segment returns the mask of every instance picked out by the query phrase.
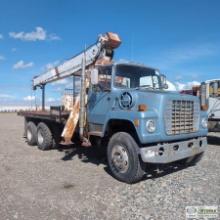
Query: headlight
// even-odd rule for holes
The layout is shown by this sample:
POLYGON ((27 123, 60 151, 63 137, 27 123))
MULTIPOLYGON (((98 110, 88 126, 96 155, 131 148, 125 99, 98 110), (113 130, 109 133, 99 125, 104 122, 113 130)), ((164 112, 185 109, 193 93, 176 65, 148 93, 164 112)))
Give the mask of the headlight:
POLYGON ((201 124, 203 128, 207 128, 208 126, 208 122, 207 118, 202 118, 201 123, 201 124))
POLYGON ((146 128, 149 133, 151 133, 155 132, 156 128, 156 124, 155 120, 151 120, 153 119, 149 120, 146 122, 146 128))

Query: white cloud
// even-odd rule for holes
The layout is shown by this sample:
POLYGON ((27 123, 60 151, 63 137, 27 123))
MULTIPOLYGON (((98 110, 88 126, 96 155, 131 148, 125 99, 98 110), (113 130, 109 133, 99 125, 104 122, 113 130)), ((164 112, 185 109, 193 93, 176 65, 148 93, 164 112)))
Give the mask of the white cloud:
POLYGON ((35 96, 29 96, 31 95, 24 97, 23 100, 26 101, 31 101, 35 100, 35 96))
POLYGON ((56 100, 56 99, 52 97, 48 97, 50 98, 47 98, 47 102, 55 102, 56 100))
POLYGON ((53 86, 58 85, 67 85, 69 82, 69 80, 65 78, 60 80, 59 80, 52 83, 52 85, 55 85, 53 86))
POLYGON ((78 79, 75 80, 75 85, 76 89, 80 89, 81 85, 81 81, 79 77, 78 79))
POLYGON ((46 30, 41 27, 36 27, 34 31, 30 32, 10 32, 9 35, 11 38, 18 39, 24 41, 36 41, 53 40, 60 40, 60 37, 53 33, 48 35, 46 30))
POLYGON ((17 50, 17 48, 12 48, 11 50, 12 52, 16 52, 17 50))
POLYGON ((15 98, 15 96, 7 94, 0 94, 0 98, 3 99, 11 99, 15 98))
POLYGON ((184 89, 185 85, 184 83, 176 82, 175 83, 175 84, 177 88, 178 91, 180 91, 184 89))
POLYGON ((6 60, 4 59, 6 58, 2 55, 0 55, 0 61, 6 60))
POLYGON ((183 76, 181 75, 176 75, 175 78, 177 80, 182 80, 183 76))
POLYGON ((197 46, 185 48, 179 49, 175 49, 170 51, 168 55, 173 62, 177 63, 190 60, 195 60, 202 57, 205 57, 214 55, 216 52, 216 48, 211 45, 197 45, 197 46))
POLYGON ((42 69, 47 70, 52 69, 54 67, 58 65, 60 61, 58 60, 57 59, 56 61, 46 64, 44 68, 42 69))
POLYGON ((46 39, 46 31, 41 27, 36 27, 36 30, 28 33, 22 32, 11 32, 10 31, 9 36, 15 39, 17 39, 25 41, 34 41, 41 40, 41 41, 46 39))
POLYGON ((0 34, 0 40, 2 40, 4 38, 2 34, 0 34))
POLYGON ((191 73, 192 80, 193 79, 198 79, 200 74, 196 73, 191 73))
POLYGON ((61 40, 61 38, 57 35, 54 33, 53 34, 49 34, 48 37, 49 40, 61 40))
POLYGON ((219 44, 213 45, 215 44, 206 43, 201 44, 187 45, 183 47, 179 47, 171 49, 169 49, 163 52, 157 56, 155 56, 155 60, 152 60, 151 63, 155 66, 157 66, 162 69, 169 69, 179 65, 191 62, 195 62, 195 61, 210 57, 215 56, 219 54, 220 45, 219 44))
POLYGON ((34 64, 35 63, 31 62, 26 63, 22 60, 19 61, 15 64, 13 65, 13 69, 17 69, 15 70, 19 69, 23 69, 32 67, 34 64))
POLYGON ((192 89, 193 86, 197 86, 200 85, 200 82, 196 81, 193 81, 185 83, 175 82, 175 84, 177 88, 177 90, 181 91, 182 90, 188 90, 192 89))
POLYGON ((62 87, 56 87, 55 90, 55 92, 61 92, 65 89, 62 87))

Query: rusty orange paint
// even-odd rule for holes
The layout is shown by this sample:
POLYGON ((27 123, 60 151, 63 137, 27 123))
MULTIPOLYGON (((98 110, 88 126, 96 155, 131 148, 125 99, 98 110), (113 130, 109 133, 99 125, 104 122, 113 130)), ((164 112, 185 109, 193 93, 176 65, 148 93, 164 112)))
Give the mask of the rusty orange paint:
POLYGON ((138 106, 138 110, 139 112, 143 112, 147 111, 147 105, 143 104, 139 104, 138 106))
POLYGON ((117 34, 111 32, 107 32, 108 42, 109 48, 110 46, 113 50, 114 49, 120 46, 121 42, 121 40, 117 34))
POLYGON ((74 133, 75 133, 76 128, 79 118, 80 101, 79 96, 76 97, 75 102, 68 119, 66 123, 63 131, 61 136, 63 137, 65 143, 70 143, 74 133))
POLYGON ((138 127, 139 125, 139 120, 138 119, 134 119, 134 123, 135 127, 138 127))

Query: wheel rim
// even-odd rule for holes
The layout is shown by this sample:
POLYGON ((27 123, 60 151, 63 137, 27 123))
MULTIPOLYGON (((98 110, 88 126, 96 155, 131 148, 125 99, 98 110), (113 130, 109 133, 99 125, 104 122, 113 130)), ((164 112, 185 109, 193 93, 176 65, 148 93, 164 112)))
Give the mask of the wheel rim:
POLYGON ((27 137, 28 141, 31 141, 32 137, 32 133, 28 128, 27 133, 27 137))
POLYGON ((118 172, 122 173, 126 173, 129 167, 129 159, 127 151, 125 147, 119 145, 115 145, 112 150, 112 155, 111 153, 112 159, 112 161, 114 165, 118 172))
POLYGON ((40 145, 43 144, 44 139, 42 133, 40 129, 38 132, 38 136, 37 134, 38 138, 38 142, 40 145))

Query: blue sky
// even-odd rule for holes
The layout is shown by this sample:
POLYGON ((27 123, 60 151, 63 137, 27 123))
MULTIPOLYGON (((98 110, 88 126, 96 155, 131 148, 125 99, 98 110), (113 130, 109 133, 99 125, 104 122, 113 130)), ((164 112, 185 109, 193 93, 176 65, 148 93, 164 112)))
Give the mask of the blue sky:
MULTIPOLYGON (((122 45, 116 52, 115 60, 123 59, 131 60, 158 68, 167 75, 168 79, 176 83, 187 84, 193 81, 201 81, 212 78, 220 78, 220 0, 184 0, 180 1, 174 0, 151 0, 122 1, 116 0, 106 1, 92 0, 94 1, 62 0, 0 0, 0 105, 17 104, 29 104, 34 94, 31 90, 31 80, 33 76, 37 75, 50 66, 62 61, 74 55, 83 49, 85 44, 90 45, 96 41, 98 34, 110 31, 118 33, 122 39, 122 45)), ((61 84, 52 85, 47 88, 47 101, 51 102, 60 97, 62 90, 67 84, 61 84)))

